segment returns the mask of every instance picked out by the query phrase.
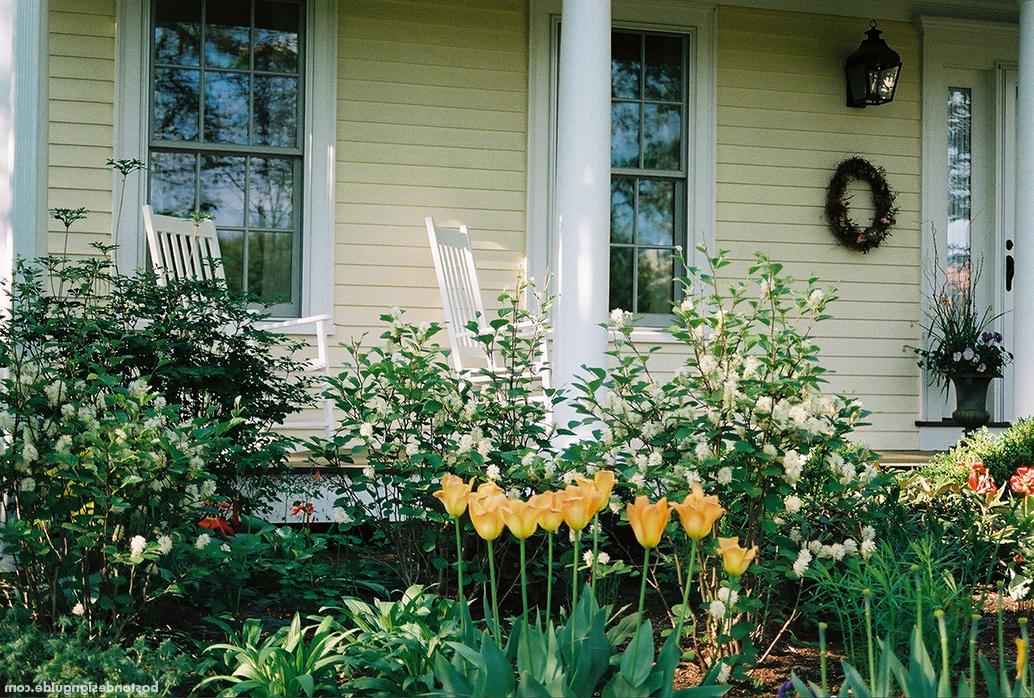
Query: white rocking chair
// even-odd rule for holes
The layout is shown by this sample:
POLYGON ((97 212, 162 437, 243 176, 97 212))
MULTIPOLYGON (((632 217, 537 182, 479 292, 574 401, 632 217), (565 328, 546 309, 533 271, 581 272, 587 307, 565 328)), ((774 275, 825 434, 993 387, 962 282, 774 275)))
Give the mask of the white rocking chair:
MULTIPOLYGON (((462 224, 455 228, 438 227, 432 217, 426 217, 425 221, 438 284, 442 300, 453 366, 457 373, 474 384, 488 381, 485 371, 498 374, 504 370, 475 338, 475 334, 467 326, 474 321, 479 326, 478 334, 489 332, 467 227, 462 224)), ((532 371, 544 390, 550 388, 550 368, 548 356, 549 334, 533 324, 518 327, 525 337, 539 331, 543 337, 537 348, 537 359, 532 371)))
MULTIPOLYGON (((147 238, 153 268, 161 285, 175 279, 195 279, 200 280, 225 279, 216 227, 210 218, 196 223, 192 220, 154 213, 150 205, 144 205, 143 212, 147 238)), ((329 315, 315 315, 285 320, 257 323, 256 327, 272 331, 311 326, 315 329, 317 356, 306 363, 306 372, 319 374, 324 385, 329 377, 328 336, 329 315)), ((332 405, 328 399, 320 399, 321 420, 286 422, 283 427, 290 429, 309 430, 321 429, 329 436, 332 420, 332 405)))

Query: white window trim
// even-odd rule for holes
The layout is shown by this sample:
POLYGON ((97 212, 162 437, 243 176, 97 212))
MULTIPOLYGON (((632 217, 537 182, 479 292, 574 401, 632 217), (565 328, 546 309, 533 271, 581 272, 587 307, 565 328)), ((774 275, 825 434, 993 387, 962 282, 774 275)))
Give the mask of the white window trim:
MULTIPOLYGON (((335 222, 336 103, 338 0, 308 0, 306 7, 305 136, 303 170, 303 202, 301 273, 301 316, 333 314, 335 222)), ((118 0, 116 18, 115 159, 136 158, 146 162, 148 151, 149 86, 150 0, 118 0)), ((127 183, 119 232, 120 240, 117 260, 121 270, 134 269, 146 263, 146 241, 143 232, 142 207, 146 202, 145 176, 131 176, 127 183)), ((113 174, 113 220, 119 205, 120 175, 113 174)), ((311 325, 289 330, 293 334, 315 334, 311 325)))
MULTIPOLYGON (((704 261, 695 247, 703 243, 711 253, 715 248, 716 148, 715 11, 713 7, 692 6, 677 0, 640 1, 614 0, 612 7, 612 26, 686 34, 690 36, 690 103, 687 110, 689 136, 684 146, 687 165, 687 248, 684 252, 688 265, 698 265, 704 261)), ((529 0, 529 77, 527 233, 526 245, 527 267, 530 276, 541 282, 555 269, 555 232, 554 217, 557 60, 553 46, 553 25, 561 10, 561 0, 529 0)))
MULTIPOLYGON (((936 231, 939 265, 946 266, 947 233, 947 115, 946 98, 949 87, 971 87, 985 104, 979 113, 975 107, 973 129, 982 129, 981 138, 993 137, 1000 129, 995 127, 999 99, 997 81, 1000 67, 1016 63, 1018 55, 1018 29, 1016 24, 924 16, 918 21, 922 32, 923 135, 922 150, 922 203, 921 261, 923 272, 921 285, 923 318, 927 310, 928 300, 935 292, 925 271, 935 260, 930 228, 936 231)), ((998 149, 992 139, 984 148, 991 171, 974 181, 974 200, 981 195, 983 212, 990 212, 992 216, 981 216, 974 206, 974 222, 980 216, 983 232, 994 231, 993 249, 1000 249, 1004 241, 997 239, 1000 234, 1001 205, 997 198, 998 149)), ((920 396, 917 419, 934 423, 950 415, 952 410, 940 387, 930 384, 924 372, 920 371, 920 396)), ((920 441, 925 447, 943 444, 945 433, 954 434, 950 427, 924 426, 920 428, 920 441)), ((984 275, 998 289, 1002 272, 996 263, 984 267, 984 275)), ((1005 413, 1003 390, 996 390, 993 420, 1005 413)), ((974 132, 974 144, 979 139, 974 132)))

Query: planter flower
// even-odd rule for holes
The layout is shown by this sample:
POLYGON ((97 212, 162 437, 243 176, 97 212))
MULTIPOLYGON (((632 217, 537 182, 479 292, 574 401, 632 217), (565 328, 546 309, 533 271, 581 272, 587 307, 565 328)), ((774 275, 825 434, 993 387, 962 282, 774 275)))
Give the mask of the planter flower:
MULTIPOLYGON (((1005 349, 1003 335, 993 329, 993 325, 1001 315, 993 313, 990 307, 980 308, 975 299, 975 288, 980 276, 980 269, 978 265, 965 275, 956 275, 960 279, 965 279, 965 284, 946 278, 937 293, 927 299, 926 321, 923 326, 926 342, 925 347, 914 347, 920 366, 931 373, 931 382, 941 385, 946 392, 949 384, 955 386, 957 406, 951 417, 968 431, 986 425, 990 420, 990 414, 986 409, 987 391, 992 379, 1002 377, 1004 368, 1012 359, 1012 354, 1005 349)), ((934 278, 940 278, 935 271, 934 278)))

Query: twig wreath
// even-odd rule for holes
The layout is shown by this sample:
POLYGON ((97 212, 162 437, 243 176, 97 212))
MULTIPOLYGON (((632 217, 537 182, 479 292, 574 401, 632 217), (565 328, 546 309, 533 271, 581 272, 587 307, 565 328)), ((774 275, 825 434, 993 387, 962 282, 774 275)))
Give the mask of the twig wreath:
POLYGON ((894 205, 896 196, 887 183, 885 170, 860 157, 852 157, 841 162, 830 182, 827 192, 825 212, 832 231, 842 245, 865 253, 879 246, 890 233, 890 229, 894 225, 897 209, 894 205), (847 186, 851 180, 865 181, 870 185, 875 212, 871 224, 863 229, 851 220, 849 206, 851 196, 847 192, 847 186))

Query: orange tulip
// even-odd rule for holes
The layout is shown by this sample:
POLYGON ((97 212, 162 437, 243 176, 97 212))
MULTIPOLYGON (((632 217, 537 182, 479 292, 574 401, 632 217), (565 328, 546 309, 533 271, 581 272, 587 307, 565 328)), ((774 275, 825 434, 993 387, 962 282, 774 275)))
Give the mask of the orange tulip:
POLYGON ((578 486, 590 488, 596 491, 598 496, 597 513, 605 508, 608 504, 613 486, 615 482, 615 475, 612 471, 606 470, 600 470, 595 473, 594 479, 590 480, 580 475, 575 476, 578 486))
POLYGON ((758 553, 758 546, 747 549, 740 547, 738 541, 738 537, 718 538, 719 550, 722 557, 725 571, 732 576, 739 577, 746 571, 758 553))
POLYGON ((506 526, 514 536, 520 540, 524 540, 534 534, 538 526, 539 510, 535 508, 528 502, 507 500, 502 508, 502 515, 506 526))
POLYGON ((480 495, 504 495, 504 491, 495 482, 487 481, 479 485, 476 492, 480 495))
POLYGON ((455 518, 461 517, 466 511, 473 483, 473 479, 468 483, 464 483, 461 478, 453 474, 446 474, 441 481, 442 489, 433 493, 433 496, 441 500, 449 516, 455 518))
POLYGON ((548 533, 555 533, 564 521, 564 512, 562 506, 562 494, 550 491, 532 496, 529 500, 529 505, 535 509, 538 515, 537 524, 548 533))
POLYGON ((674 503, 670 505, 679 515, 682 526, 689 537, 694 540, 700 540, 709 534, 717 520, 725 513, 725 509, 721 507, 717 496, 705 496, 699 483, 693 482, 691 493, 687 495, 682 503, 674 503))
POLYGON ((499 537, 504 527, 502 509, 507 500, 503 494, 478 494, 471 495, 468 501, 470 518, 478 535, 486 541, 492 541, 499 537))
POLYGON ((573 531, 580 531, 586 527, 598 510, 599 493, 593 488, 581 486, 570 486, 561 494, 562 500, 562 507, 564 514, 564 520, 573 531))
POLYGON ((643 548, 650 549, 657 546, 670 519, 671 510, 666 497, 651 505, 645 496, 638 496, 633 504, 626 505, 629 522, 638 541, 643 548))

